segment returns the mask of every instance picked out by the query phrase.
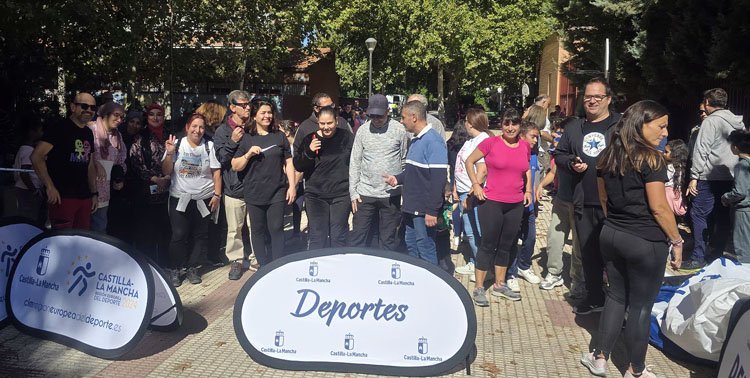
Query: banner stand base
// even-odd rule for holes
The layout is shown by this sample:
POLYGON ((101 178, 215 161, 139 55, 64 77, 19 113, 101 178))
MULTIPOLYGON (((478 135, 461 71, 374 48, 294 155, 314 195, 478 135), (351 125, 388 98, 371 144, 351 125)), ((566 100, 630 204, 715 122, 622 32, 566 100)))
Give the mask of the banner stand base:
POLYGON ((465 362, 466 364, 466 375, 471 375, 470 357, 472 356, 468 355, 467 354, 465 362))

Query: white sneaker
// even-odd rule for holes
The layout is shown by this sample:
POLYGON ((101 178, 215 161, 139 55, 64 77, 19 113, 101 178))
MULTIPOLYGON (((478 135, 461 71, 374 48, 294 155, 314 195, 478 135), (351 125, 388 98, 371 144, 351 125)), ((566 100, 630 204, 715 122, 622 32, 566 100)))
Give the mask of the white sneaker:
POLYGON ((551 290, 555 287, 562 286, 563 284, 563 279, 561 276, 550 274, 548 274, 539 286, 541 289, 546 290, 551 290))
POLYGON ((518 269, 518 276, 524 279, 530 283, 533 284, 538 284, 542 281, 541 280, 534 272, 531 268, 525 270, 521 269, 518 269))
POLYGON ((455 268, 455 272, 464 275, 471 275, 475 274, 475 264, 470 262, 465 265, 455 268))
POLYGON ((514 292, 519 293, 520 293, 520 289, 519 284, 516 278, 511 278, 506 281, 506 286, 514 292))

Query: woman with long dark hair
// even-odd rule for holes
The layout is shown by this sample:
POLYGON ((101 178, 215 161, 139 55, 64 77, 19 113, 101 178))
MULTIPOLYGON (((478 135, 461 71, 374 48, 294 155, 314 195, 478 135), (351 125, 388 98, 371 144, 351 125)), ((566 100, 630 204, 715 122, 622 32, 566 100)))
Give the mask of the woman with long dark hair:
POLYGON ((481 142, 465 161, 465 168, 471 183, 471 191, 481 203, 478 209, 479 223, 481 228, 482 240, 477 254, 475 274, 476 280, 473 298, 476 304, 483 307, 490 306, 483 284, 488 270, 493 266, 495 271, 495 283, 492 288, 492 295, 515 301, 521 300, 521 295, 511 290, 506 284, 505 278, 512 248, 516 244, 524 209, 532 203, 532 183, 529 165, 531 154, 531 147, 528 142, 520 137, 520 128, 522 121, 517 111, 510 109, 503 114, 502 136, 489 138, 481 142), (487 170, 487 183, 483 186, 473 166, 484 157, 487 170))
POLYGON ((614 129, 606 148, 602 152, 597 162, 598 188, 601 205, 606 217, 600 236, 601 251, 608 277, 609 287, 603 312, 600 319, 598 332, 593 341, 594 351, 582 353, 581 362, 593 375, 605 377, 607 361, 621 331, 626 309, 628 313, 628 320, 624 329, 628 368, 625 377, 655 377, 645 366, 651 309, 661 284, 670 249, 672 253, 671 265, 676 269, 680 268, 683 241, 678 231, 674 215, 667 202, 664 185, 667 180, 667 166, 661 153, 655 148, 668 136, 668 111, 655 101, 639 101, 629 107, 614 129))
POLYGON ((283 215, 286 204, 292 204, 296 196, 295 170, 293 165, 289 142, 283 132, 281 132, 275 118, 275 108, 272 103, 264 100, 254 100, 250 113, 251 121, 231 162, 233 170, 239 172, 239 177, 243 182, 243 189, 251 226, 251 241, 254 253, 261 267, 284 255, 283 215))

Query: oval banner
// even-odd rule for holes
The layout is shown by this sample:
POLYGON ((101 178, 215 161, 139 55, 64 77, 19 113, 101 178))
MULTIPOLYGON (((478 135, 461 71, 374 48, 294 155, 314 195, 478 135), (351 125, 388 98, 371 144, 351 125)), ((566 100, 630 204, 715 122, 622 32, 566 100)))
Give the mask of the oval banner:
POLYGON ((233 316, 235 332, 241 345, 254 361, 273 368, 292 370, 311 370, 411 376, 433 376, 447 373, 465 361, 474 346, 476 335, 476 316, 470 295, 459 281, 436 266, 401 253, 358 248, 338 248, 296 253, 277 260, 255 273, 243 287, 236 301, 233 316))
POLYGON ((9 323, 5 302, 7 285, 11 272, 19 253, 29 240, 42 233, 43 230, 26 219, 17 217, 0 219, 0 329, 9 323))
POLYGON ((736 301, 732 309, 728 326, 726 333, 727 337, 722 347, 718 373, 717 377, 725 377, 729 378, 740 377, 747 377, 750 372, 750 298, 744 298, 736 301))
POLYGON ((151 320, 154 298, 154 281, 148 263, 140 254, 132 252, 123 242, 107 236, 91 232, 77 230, 48 232, 33 238, 21 251, 11 275, 7 292, 7 308, 14 325, 20 330, 31 335, 55 341, 101 358, 115 358, 121 356, 138 343, 145 333, 151 320))

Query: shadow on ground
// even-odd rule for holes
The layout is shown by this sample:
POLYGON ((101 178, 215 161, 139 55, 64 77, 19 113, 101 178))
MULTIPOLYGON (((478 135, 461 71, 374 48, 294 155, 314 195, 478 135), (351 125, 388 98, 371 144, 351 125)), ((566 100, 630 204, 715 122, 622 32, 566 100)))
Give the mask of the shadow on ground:
POLYGON ((140 359, 152 356, 164 351, 168 350, 173 347, 189 335, 200 333, 208 327, 208 323, 206 319, 198 313, 188 308, 184 308, 183 323, 179 329, 169 332, 163 332, 149 331, 139 344, 129 352, 117 360, 127 361, 140 359))

